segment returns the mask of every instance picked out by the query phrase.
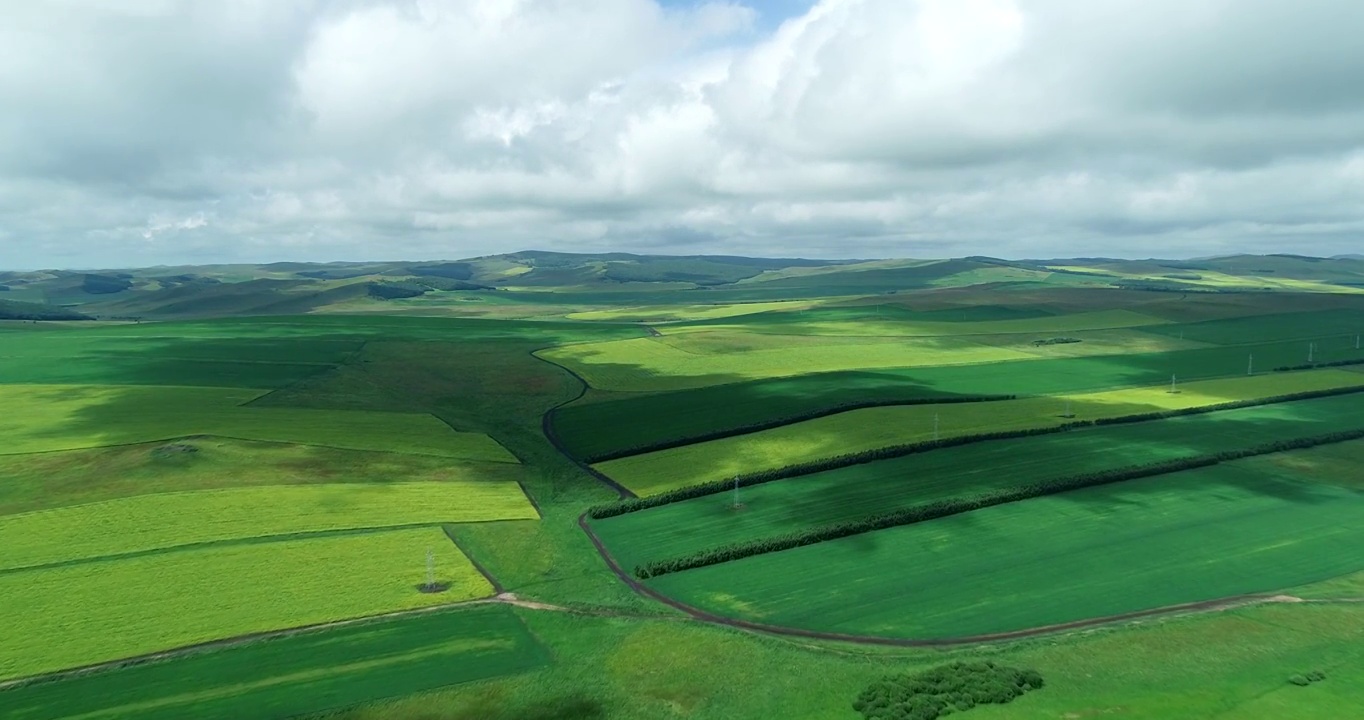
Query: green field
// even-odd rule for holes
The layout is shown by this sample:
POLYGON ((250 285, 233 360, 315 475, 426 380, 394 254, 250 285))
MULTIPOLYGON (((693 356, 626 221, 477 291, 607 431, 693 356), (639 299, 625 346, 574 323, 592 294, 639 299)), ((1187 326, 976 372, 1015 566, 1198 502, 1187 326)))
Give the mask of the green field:
POLYGON ((183 546, 343 530, 539 518, 516 483, 466 482, 397 482, 386 484, 321 484, 271 487, 230 488, 137 496, 0 517, 0 545, 7 549, 0 561, 0 571, 55 564, 183 546))
MULTIPOLYGON (((595 529, 625 568, 725 545, 864 518, 951 497, 966 496, 1082 474, 1253 447, 1280 440, 1310 437, 1343 430, 1364 428, 1364 393, 1239 409, 1132 424, 1095 427, 1039 437, 992 441, 943 449, 806 475, 740 489, 741 510, 735 511, 731 493, 706 496, 592 522, 595 529)), ((1331 478, 1343 473, 1320 473, 1331 478)))
POLYGON ((309 633, 207 653, 172 662, 162 662, 4 692, 5 716, 14 720, 203 720, 237 720, 241 718, 287 717, 427 691, 446 686, 525 672, 547 665, 551 657, 508 607, 489 605, 358 624, 323 633, 309 633))
POLYGON ((485 482, 494 486, 526 479, 527 469, 520 464, 473 462, 438 456, 338 449, 320 446, 210 438, 59 452, 0 456, 0 516, 148 494, 265 486, 349 483, 438 482, 485 482))
POLYGON ((553 413, 553 426, 559 440, 574 456, 588 458, 611 452, 646 447, 774 421, 791 420, 832 407, 857 403, 890 405, 899 402, 953 397, 954 393, 946 393, 909 381, 895 372, 847 371, 738 383, 571 405, 553 413), (612 428, 612 432, 602 432, 601 428, 612 428))
POLYGON ((0 385, 0 403, 10 410, 0 421, 0 433, 8 439, 0 454, 20 454, 150 442, 197 435, 213 435, 232 438, 319 445, 346 449, 425 454, 487 462, 517 462, 514 456, 485 434, 455 431, 432 415, 414 413, 344 412, 294 408, 254 407, 247 404, 261 396, 260 390, 198 387, 19 385, 0 385))
POLYGON ((999 506, 955 516, 664 576, 649 583, 673 597, 713 611, 768 623, 843 633, 920 638, 949 638, 1011 631, 1240 594, 1271 591, 1364 570, 1364 493, 1299 478, 1299 474, 1232 463, 999 506))
POLYGON ((427 528, 239 545, 228 545, 0 574, 0 620, 7 629, 7 640, 0 648, 0 681, 120 659, 223 638, 455 602, 491 595, 491 586, 439 529, 427 528), (438 581, 453 585, 444 593, 420 593, 416 587, 425 581, 425 558, 428 550, 435 552, 438 581))
POLYGON ((594 467, 642 496, 680 487, 856 452, 930 440, 934 437, 935 416, 939 436, 945 438, 999 430, 1051 427, 1070 421, 1064 417, 1068 398, 1071 411, 1079 420, 1121 416, 1154 411, 1194 407, 1297 392, 1361 385, 1358 373, 1331 369, 1182 383, 1177 394, 1168 393, 1169 385, 1054 397, 1024 398, 1002 402, 870 408, 848 412, 759 432, 695 444, 600 463, 594 467))

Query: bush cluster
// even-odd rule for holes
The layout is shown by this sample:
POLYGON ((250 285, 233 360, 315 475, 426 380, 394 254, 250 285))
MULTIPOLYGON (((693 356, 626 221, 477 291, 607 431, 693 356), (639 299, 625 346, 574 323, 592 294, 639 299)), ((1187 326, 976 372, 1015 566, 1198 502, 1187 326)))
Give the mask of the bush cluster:
POLYGON ((791 424, 820 418, 849 411, 874 407, 905 406, 932 404, 948 404, 1003 401, 1016 399, 1016 395, 974 395, 966 396, 931 398, 920 398, 885 401, 870 400, 835 404, 806 412, 691 436, 632 446, 627 448, 607 451, 586 456, 582 460, 589 465, 641 454, 669 449, 777 428, 791 424))
POLYGON ((1306 686, 1326 679, 1325 672, 1316 670, 1305 674, 1294 675, 1289 678, 1289 683, 1299 686, 1306 686))
POLYGON ((1084 342, 1080 339, 1071 337, 1057 337, 1054 338, 1034 340, 1032 343, 1033 346, 1042 346, 1079 343, 1084 342))
POLYGON ((1305 364, 1290 366, 1281 366, 1274 368, 1274 372, 1284 372, 1302 370, 1360 365, 1364 364, 1364 358, 1349 359, 1337 361, 1305 364))
POLYGON ((869 720, 933 720, 952 713, 971 709, 979 705, 1008 703, 1030 691, 1044 687, 1043 677, 1035 671, 1012 668, 987 662, 957 662, 913 675, 887 677, 866 688, 853 703, 853 709, 869 720))
POLYGON ((933 441, 925 441, 833 456, 812 461, 689 486, 641 498, 632 498, 592 507, 588 512, 592 519, 602 519, 682 501, 720 493, 733 489, 736 483, 743 487, 882 460, 891 459, 933 450, 987 441, 1013 439, 1059 433, 1079 428, 1150 421, 1250 407, 1364 392, 1364 386, 1351 386, 1261 398, 1235 401, 1212 405, 1091 420, 1076 420, 1053 426, 965 435, 933 441))
POLYGON ((133 284, 127 276, 113 276, 94 274, 85 274, 81 287, 84 292, 92 294, 115 294, 131 288, 133 284))
POLYGON ((995 506, 1054 494, 1216 465, 1223 462, 1364 438, 1364 430, 1351 430, 1298 439, 1271 442, 1252 447, 1156 463, 1132 466, 1053 479, 965 497, 949 498, 869 517, 699 551, 688 555, 654 561, 635 567, 634 574, 641 579, 728 562, 766 553, 776 552, 879 530, 941 518, 995 506))
POLYGON ((415 283, 395 282, 370 282, 368 286, 368 294, 376 299, 385 300, 408 298, 421 296, 427 292, 427 288, 415 283))

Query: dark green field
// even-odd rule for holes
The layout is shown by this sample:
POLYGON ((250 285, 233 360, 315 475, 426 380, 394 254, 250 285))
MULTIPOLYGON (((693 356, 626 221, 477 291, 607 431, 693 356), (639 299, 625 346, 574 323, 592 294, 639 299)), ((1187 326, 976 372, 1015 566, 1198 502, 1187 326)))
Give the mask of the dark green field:
POLYGON ((284 717, 418 693, 440 687, 528 671, 548 664, 550 656, 508 606, 483 606, 352 626, 276 639, 54 683, 38 684, 3 693, 5 717, 15 720, 57 720, 80 717, 138 720, 235 720, 248 717, 284 717))
POLYGON ((983 442, 878 461, 742 488, 738 494, 743 509, 734 510, 734 493, 711 495, 593 522, 615 556, 627 567, 725 545, 868 517, 947 498, 973 495, 1058 478, 1211 454, 1343 430, 1364 429, 1364 394, 1351 394, 1128 424, 1094 427, 1038 437, 983 442))

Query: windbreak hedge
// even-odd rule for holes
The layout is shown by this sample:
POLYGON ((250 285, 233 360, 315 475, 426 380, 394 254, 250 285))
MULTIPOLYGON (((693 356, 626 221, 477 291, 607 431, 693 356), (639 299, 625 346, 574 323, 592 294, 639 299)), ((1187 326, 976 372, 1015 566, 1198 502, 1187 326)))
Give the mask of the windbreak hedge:
POLYGON ((1077 420, 1053 426, 975 434, 887 447, 823 458, 819 460, 741 475, 731 479, 711 481, 645 497, 631 498, 592 507, 587 513, 594 519, 604 519, 668 504, 725 492, 737 486, 746 487, 789 478, 940 449, 987 441, 1013 439, 1064 432, 1079 428, 1153 421, 1258 406, 1344 395, 1364 392, 1364 385, 1360 385, 1229 402, 1204 406, 1089 420, 1077 420))
POLYGON ((1158 463, 1140 465, 1072 476, 967 497, 946 499, 854 521, 828 525, 747 542, 729 544, 679 557, 650 562, 635 568, 633 573, 641 579, 713 565, 762 554, 781 551, 884 529, 937 519, 999 505, 1082 489, 1210 466, 1234 460, 1354 440, 1364 439, 1364 430, 1354 430, 1264 444, 1254 447, 1158 463))

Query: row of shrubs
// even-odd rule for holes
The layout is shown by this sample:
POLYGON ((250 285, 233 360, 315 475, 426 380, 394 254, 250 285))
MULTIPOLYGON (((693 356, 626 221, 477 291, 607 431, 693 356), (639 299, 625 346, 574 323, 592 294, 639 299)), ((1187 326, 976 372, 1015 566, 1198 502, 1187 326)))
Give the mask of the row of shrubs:
POLYGON ((1272 442, 1248 448, 1157 463, 1133 466, 1048 480, 1007 489, 964 497, 944 499, 884 514, 741 543, 734 543, 684 556, 655 561, 636 567, 633 573, 642 579, 728 562, 757 555, 781 551, 879 530, 941 518, 1004 504, 1093 487, 1211 466, 1238 459, 1360 439, 1364 439, 1364 430, 1352 430, 1290 440, 1272 442))
POLYGON ((869 720, 935 720, 940 717, 987 704, 1006 704, 1028 692, 1043 688, 1044 680, 1037 671, 1012 668, 988 662, 956 662, 913 675, 887 677, 874 683, 863 691, 853 703, 853 709, 869 720))
POLYGON ((1250 407, 1364 392, 1364 386, 1351 386, 1222 403, 1212 405, 1088 420, 1076 420, 1053 426, 981 433, 886 447, 834 456, 813 461, 741 475, 731 479, 711 481, 645 497, 631 498, 592 507, 588 512, 592 519, 603 519, 686 500, 722 493, 735 487, 746 487, 789 478, 939 449, 987 441, 1023 438, 1065 432, 1079 428, 1152 421, 1250 407))
POLYGON ((1283 372, 1323 368, 1340 367, 1358 365, 1364 365, 1364 358, 1356 358, 1344 360, 1328 362, 1303 364, 1292 366, 1281 366, 1274 368, 1274 372, 1283 372))
POLYGON ((589 465, 627 457, 767 430, 850 411, 875 407, 991 402, 1017 399, 1015 395, 968 395, 931 398, 919 398, 884 401, 871 400, 836 404, 797 414, 691 436, 638 445, 622 449, 612 450, 586 456, 581 460, 589 465))

